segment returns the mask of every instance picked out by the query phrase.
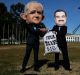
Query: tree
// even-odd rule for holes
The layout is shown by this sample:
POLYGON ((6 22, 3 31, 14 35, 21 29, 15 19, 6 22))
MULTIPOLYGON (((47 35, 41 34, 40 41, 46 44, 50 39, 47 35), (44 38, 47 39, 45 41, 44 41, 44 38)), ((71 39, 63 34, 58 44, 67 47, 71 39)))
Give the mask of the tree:
POLYGON ((7 13, 7 8, 4 3, 0 3, 0 45, 1 43, 1 38, 2 38, 4 34, 3 33, 4 26, 6 23, 6 19, 4 18, 6 18, 5 14, 7 13))
POLYGON ((16 34, 15 32, 16 40, 17 38, 20 42, 22 39, 20 38, 22 31, 21 32, 21 27, 22 19, 20 17, 20 13, 24 11, 24 5, 20 3, 15 4, 11 5, 10 11, 13 15, 14 20, 15 18, 16 26, 12 26, 16 28, 12 29, 12 30, 16 29, 16 34), (18 33, 18 37, 17 35, 18 33))
POLYGON ((7 13, 7 8, 4 3, 0 3, 0 15, 3 15, 6 11, 7 13))

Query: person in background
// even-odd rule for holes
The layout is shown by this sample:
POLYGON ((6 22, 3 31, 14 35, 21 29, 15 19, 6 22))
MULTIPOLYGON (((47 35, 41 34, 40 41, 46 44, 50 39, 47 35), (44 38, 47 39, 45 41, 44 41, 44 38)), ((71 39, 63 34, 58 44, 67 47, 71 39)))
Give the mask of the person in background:
POLYGON ((27 39, 27 43, 25 55, 23 60, 22 67, 20 71, 22 73, 26 71, 27 70, 26 67, 27 66, 30 55, 30 54, 33 48, 34 56, 34 71, 39 71, 38 64, 39 66, 38 62, 38 58, 39 46, 39 39, 40 35, 41 37, 47 32, 47 28, 46 30, 45 25, 40 21, 42 21, 44 17, 43 12, 44 12, 43 7, 44 6, 40 3, 36 1, 32 1, 26 4, 24 9, 24 13, 21 13, 20 15, 22 19, 26 21, 26 26, 28 33, 27 39))
MULTIPOLYGON (((66 37, 65 37, 67 32, 67 28, 66 24, 67 18, 67 14, 64 10, 60 9, 59 9, 55 11, 54 14, 54 18, 55 24, 52 29, 52 31, 55 31, 57 35, 55 36, 57 36, 57 40, 60 51, 61 50, 63 57, 63 67, 66 69, 64 70, 68 70, 71 71, 69 59, 68 54, 67 46, 66 37)), ((58 70, 59 68, 59 53, 55 53, 55 70, 58 70)))

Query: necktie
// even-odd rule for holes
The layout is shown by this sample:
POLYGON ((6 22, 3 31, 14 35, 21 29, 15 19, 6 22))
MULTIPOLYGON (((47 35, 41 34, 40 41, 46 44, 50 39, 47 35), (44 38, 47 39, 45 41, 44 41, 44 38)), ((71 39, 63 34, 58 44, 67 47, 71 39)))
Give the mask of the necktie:
POLYGON ((61 28, 59 25, 59 30, 60 32, 60 28, 61 28))

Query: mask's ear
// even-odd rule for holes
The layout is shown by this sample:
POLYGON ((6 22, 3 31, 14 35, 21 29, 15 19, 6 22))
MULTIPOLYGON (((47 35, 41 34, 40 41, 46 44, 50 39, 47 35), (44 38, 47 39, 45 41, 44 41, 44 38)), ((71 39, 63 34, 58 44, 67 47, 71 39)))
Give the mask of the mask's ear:
POLYGON ((45 16, 42 16, 42 20, 43 20, 45 16))
POLYGON ((23 13, 21 13, 20 16, 23 20, 26 20, 27 18, 27 16, 23 13))

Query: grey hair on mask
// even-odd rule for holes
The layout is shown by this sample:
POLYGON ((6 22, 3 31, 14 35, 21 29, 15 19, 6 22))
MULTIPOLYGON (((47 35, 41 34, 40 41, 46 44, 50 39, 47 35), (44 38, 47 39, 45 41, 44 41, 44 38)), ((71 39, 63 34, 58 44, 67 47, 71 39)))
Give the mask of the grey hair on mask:
POLYGON ((43 12, 43 5, 40 3, 36 1, 31 1, 27 3, 24 8, 24 13, 27 13, 30 5, 34 3, 35 4, 37 4, 41 6, 43 12))

